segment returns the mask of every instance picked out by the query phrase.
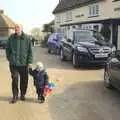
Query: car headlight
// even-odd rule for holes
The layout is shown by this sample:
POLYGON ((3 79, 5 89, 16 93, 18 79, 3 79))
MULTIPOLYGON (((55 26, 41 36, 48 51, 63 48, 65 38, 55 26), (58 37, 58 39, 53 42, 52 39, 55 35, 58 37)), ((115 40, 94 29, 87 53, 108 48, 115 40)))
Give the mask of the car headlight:
POLYGON ((117 63, 115 62, 119 62, 120 61, 116 58, 112 58, 111 61, 112 62, 117 63))
POLYGON ((88 52, 87 48, 86 48, 79 46, 77 48, 78 51, 83 52, 88 52))
POLYGON ((116 49, 115 45, 113 48, 112 46, 111 52, 114 53, 115 53, 116 49))

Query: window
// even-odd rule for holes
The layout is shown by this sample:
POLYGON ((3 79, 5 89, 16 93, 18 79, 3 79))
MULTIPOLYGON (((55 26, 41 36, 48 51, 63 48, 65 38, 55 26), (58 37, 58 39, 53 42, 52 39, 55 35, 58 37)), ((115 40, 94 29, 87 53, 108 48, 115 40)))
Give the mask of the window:
POLYGON ((60 15, 56 15, 56 22, 59 23, 60 23, 60 15))
POLYGON ((99 14, 99 4, 92 4, 94 5, 90 5, 89 8, 89 17, 92 17, 100 15, 99 14))
POLYGON ((89 29, 92 29, 91 25, 90 27, 89 25, 89 29))
POLYGON ((65 17, 65 22, 70 21, 72 21, 72 12, 66 12, 65 17))
POLYGON ((97 31, 98 33, 99 29, 99 26, 98 25, 94 25, 94 27, 93 27, 95 31, 97 31))
POLYGON ((67 28, 69 31, 70 27, 70 26, 68 26, 67 28))
POLYGON ((76 28, 76 26, 72 26, 72 28, 76 28))

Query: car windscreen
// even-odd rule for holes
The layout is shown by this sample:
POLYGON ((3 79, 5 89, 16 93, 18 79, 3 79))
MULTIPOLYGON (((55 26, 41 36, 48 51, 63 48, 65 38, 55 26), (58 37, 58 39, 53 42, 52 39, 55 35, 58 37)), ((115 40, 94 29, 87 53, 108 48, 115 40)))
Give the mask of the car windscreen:
POLYGON ((79 31, 81 32, 77 31, 75 32, 74 33, 74 41, 79 42, 93 41, 97 41, 97 39, 93 37, 91 32, 83 32, 79 31))
POLYGON ((92 31, 88 31, 80 32, 82 31, 77 31, 75 32, 74 33, 74 40, 77 42, 91 42, 100 41, 104 41, 104 39, 99 33, 95 32, 95 33, 92 31))
POLYGON ((98 32, 94 32, 93 34, 93 38, 94 37, 98 40, 103 40, 104 42, 104 37, 98 32))

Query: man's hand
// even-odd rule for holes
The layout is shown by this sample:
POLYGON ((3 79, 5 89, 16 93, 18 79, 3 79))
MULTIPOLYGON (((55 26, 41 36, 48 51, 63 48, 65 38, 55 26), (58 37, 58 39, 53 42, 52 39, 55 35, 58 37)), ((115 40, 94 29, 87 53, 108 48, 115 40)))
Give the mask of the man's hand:
POLYGON ((32 64, 28 64, 28 68, 32 68, 32 64))

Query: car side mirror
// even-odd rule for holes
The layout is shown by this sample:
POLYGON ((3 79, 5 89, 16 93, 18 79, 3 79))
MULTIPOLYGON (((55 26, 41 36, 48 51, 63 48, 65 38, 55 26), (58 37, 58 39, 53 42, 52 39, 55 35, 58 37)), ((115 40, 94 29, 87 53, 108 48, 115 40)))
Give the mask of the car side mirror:
POLYGON ((72 43, 72 40, 68 38, 67 41, 68 42, 72 43))
POLYGON ((59 39, 54 39, 52 40, 57 42, 58 40, 59 39))
POLYGON ((120 59, 120 50, 116 50, 115 54, 118 59, 120 59))

